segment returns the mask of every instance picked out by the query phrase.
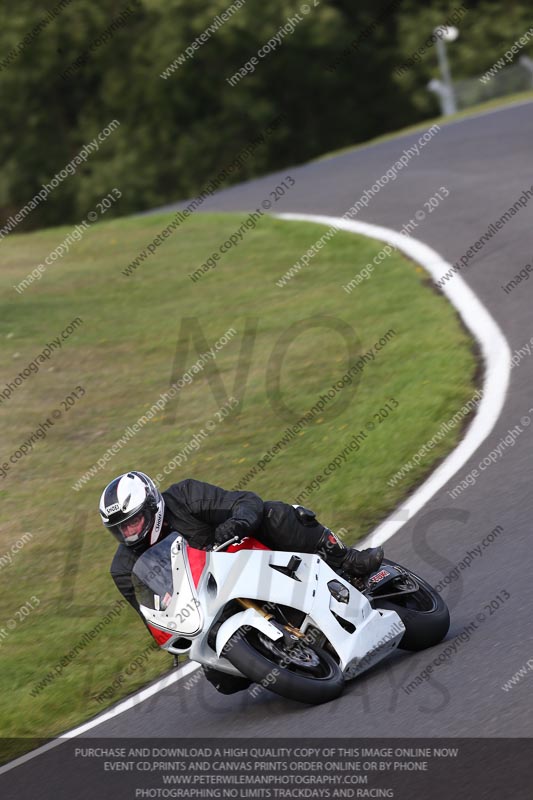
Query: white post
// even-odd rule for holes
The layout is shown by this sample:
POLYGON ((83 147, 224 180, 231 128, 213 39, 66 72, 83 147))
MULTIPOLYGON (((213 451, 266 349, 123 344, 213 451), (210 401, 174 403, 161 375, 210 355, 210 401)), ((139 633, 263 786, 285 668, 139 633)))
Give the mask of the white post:
POLYGON ((457 111, 457 107, 449 63, 446 50, 446 42, 452 42, 456 40, 459 34, 458 29, 452 26, 439 26, 434 29, 434 34, 438 36, 436 46, 439 66, 442 77, 441 88, 433 90, 438 92, 441 99, 441 106, 443 115, 453 114, 457 111))
POLYGON ((440 102, 442 115, 446 115, 454 112, 455 108, 454 101, 454 97, 450 95, 450 88, 441 81, 437 79, 433 79, 428 83, 427 88, 438 95, 440 102))

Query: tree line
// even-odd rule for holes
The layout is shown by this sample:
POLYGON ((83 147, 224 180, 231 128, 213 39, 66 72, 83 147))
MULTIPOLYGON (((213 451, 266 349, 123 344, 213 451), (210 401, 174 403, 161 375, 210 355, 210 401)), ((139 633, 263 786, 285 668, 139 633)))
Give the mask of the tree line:
POLYGON ((438 115, 438 99, 426 90, 429 79, 438 76, 436 49, 429 41, 433 30, 461 7, 459 39, 448 47, 454 77, 478 76, 488 69, 531 24, 526 2, 435 0, 421 6, 418 0, 268 0, 59 0, 51 8, 33 0, 20 0, 10 9, 6 3, 0 11, 0 100, 3 124, 0 128, 0 226, 22 209, 114 119, 121 123, 84 162, 17 225, 17 231, 79 221, 115 186, 122 192, 122 199, 109 210, 109 216, 135 212, 194 196, 215 176, 260 138, 262 144, 225 177, 224 186, 246 180, 438 115), (281 120, 272 130, 272 120, 281 120))

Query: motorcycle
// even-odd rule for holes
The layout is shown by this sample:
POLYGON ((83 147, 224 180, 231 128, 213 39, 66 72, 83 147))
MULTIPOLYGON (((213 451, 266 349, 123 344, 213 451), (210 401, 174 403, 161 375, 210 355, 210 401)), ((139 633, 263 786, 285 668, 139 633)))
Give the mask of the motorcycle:
POLYGON ((179 533, 173 533, 146 551, 136 562, 132 576, 137 601, 151 633, 161 648, 174 655, 186 654, 196 662, 234 676, 243 677, 283 697, 310 704, 327 702, 341 695, 346 681, 354 679, 389 655, 394 649, 419 650, 438 644, 447 634, 450 621, 448 609, 439 594, 422 578, 401 565, 385 559, 379 570, 362 579, 337 573, 317 554, 273 551, 254 538, 234 539, 211 550, 194 549, 179 533))

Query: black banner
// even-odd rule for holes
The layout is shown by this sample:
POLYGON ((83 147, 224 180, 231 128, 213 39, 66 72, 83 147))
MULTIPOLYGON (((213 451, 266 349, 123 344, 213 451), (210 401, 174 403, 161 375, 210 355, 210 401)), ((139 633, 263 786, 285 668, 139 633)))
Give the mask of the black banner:
MULTIPOLYGON (((0 768, 0 797, 4 800, 90 800, 109 796, 116 800, 150 800, 158 798, 372 798, 451 800, 501 800, 508 798, 523 800, 532 796, 530 773, 532 749, 531 739, 249 739, 124 739, 75 738, 66 740, 54 740, 0 768)), ((4 753, 13 747, 13 740, 3 740, 4 753)))

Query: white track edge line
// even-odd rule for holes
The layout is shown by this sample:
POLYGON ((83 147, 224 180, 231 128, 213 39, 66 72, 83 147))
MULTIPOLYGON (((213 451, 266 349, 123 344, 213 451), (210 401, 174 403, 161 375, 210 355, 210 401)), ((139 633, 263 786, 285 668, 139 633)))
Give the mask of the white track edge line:
POLYGON ((160 691, 199 669, 201 665, 194 662, 188 662, 182 667, 168 674, 153 684, 132 695, 112 708, 83 724, 62 734, 58 737, 35 749, 0 767, 0 775, 63 743, 69 739, 74 738, 120 714, 133 708, 160 691))
MULTIPOLYGON (((468 460, 488 436, 496 424, 504 404, 511 372, 511 350, 503 333, 493 317, 460 275, 456 272, 441 290, 458 312, 464 324, 470 331, 479 344, 484 360, 483 395, 476 414, 463 439, 421 486, 369 535, 363 541, 364 546, 376 546, 388 540, 431 499, 468 460)), ((386 242, 396 247, 423 267, 436 282, 452 267, 437 252, 423 242, 382 226, 330 216, 292 213, 283 213, 275 216, 281 219, 318 223, 331 226, 386 242)))
MULTIPOLYGON (((456 448, 419 488, 363 541, 366 546, 375 546, 388 540, 462 467, 490 433, 497 421, 504 403, 511 370, 511 351, 501 329, 482 303, 461 277, 456 273, 442 290, 454 306, 480 345, 485 364, 483 396, 475 417, 464 438, 456 448)), ((273 215, 280 219, 317 223, 334 227, 390 243, 420 264, 437 280, 451 267, 436 251, 420 241, 403 235, 391 229, 367 223, 320 215, 286 213, 273 215)), ((71 738, 78 736, 104 722, 134 707, 155 694, 200 668, 196 663, 189 663, 95 718, 63 734, 59 737, 1 767, 0 774, 7 772, 71 738)))

